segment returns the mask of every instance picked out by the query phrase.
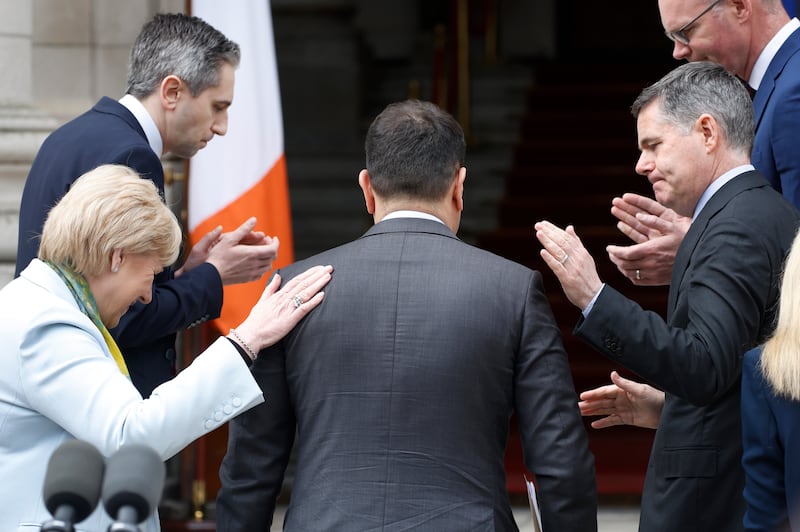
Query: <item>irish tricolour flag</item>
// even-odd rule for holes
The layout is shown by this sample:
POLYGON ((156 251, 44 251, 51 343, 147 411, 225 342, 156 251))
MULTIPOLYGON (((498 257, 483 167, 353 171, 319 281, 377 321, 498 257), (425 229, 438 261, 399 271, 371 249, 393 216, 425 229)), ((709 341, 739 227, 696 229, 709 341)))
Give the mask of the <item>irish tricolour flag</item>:
MULTIPOLYGON (((251 216, 257 216, 256 230, 279 237, 280 242, 279 257, 274 266, 279 267, 294 261, 288 190, 283 144, 282 115, 270 7, 267 0, 241 0, 226 2, 215 0, 192 0, 191 14, 203 19, 241 46, 241 62, 235 74, 234 102, 229 111, 228 131, 225 136, 215 138, 191 159, 189 176, 188 223, 192 243, 197 242, 206 233, 220 224, 225 232, 233 230, 251 216)), ((261 281, 239 285, 225 286, 222 314, 216 325, 224 333, 244 319, 261 293, 266 282, 266 276, 261 281)))

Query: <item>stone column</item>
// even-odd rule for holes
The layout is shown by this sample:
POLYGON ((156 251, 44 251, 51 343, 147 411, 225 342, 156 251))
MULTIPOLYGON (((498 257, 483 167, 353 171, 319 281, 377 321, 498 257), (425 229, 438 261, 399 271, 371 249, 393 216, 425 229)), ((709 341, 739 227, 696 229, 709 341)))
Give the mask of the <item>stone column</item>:
POLYGON ((0 78, 0 285, 4 285, 12 279, 16 254, 19 205, 22 190, 28 170, 39 147, 46 136, 55 126, 55 120, 32 106, 32 45, 33 9, 31 3, 12 0, 0 0, 0 12, 4 14, 0 19, 0 71, 4 73, 0 78))

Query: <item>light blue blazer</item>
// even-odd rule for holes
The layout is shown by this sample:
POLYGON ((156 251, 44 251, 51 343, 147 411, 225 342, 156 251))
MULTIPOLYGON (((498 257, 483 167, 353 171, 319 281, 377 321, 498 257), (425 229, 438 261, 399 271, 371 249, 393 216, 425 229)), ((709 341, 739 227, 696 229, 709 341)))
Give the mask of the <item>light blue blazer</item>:
MULTIPOLYGON (((96 326, 79 310, 69 289, 49 266, 36 259, 19 276, 0 291, 0 472, 0 531, 34 531, 50 517, 41 496, 47 463, 53 451, 64 441, 72 437, 88 441, 108 457, 124 443, 143 443, 152 447, 166 459, 200 436, 218 427, 238 414, 263 401, 262 392, 235 347, 225 339, 218 340, 175 378, 158 387, 149 399, 144 400, 130 381, 120 372, 96 326)), ((77 528, 82 531, 105 532, 110 521, 101 504, 99 508, 77 528)), ((155 514, 142 527, 143 532, 160 530, 155 514)))

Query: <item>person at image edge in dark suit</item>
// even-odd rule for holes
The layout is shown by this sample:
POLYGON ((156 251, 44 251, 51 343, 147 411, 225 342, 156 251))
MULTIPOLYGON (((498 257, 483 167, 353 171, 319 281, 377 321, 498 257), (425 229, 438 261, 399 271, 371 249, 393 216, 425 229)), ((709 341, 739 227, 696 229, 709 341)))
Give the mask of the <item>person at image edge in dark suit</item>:
MULTIPOLYGON (((142 28, 131 51, 126 95, 118 101, 104 97, 90 110, 59 128, 47 138, 38 152, 25 183, 20 208, 16 277, 37 255, 40 235, 47 214, 80 175, 102 164, 121 164, 131 167, 143 177, 153 181, 164 196, 164 173, 160 158, 166 152, 185 158, 191 157, 216 135, 225 135, 227 128, 227 111, 232 102, 235 70, 239 63, 240 47, 199 18, 178 14, 158 14, 142 28)), ((175 336, 178 331, 219 316, 223 298, 222 285, 258 280, 268 270, 276 256, 279 242, 253 230, 257 221, 252 218, 233 231, 225 234, 218 227, 194 246, 181 268, 175 271, 168 267, 156 277, 151 305, 136 303, 111 332, 125 357, 133 383, 144 397, 148 397, 154 388, 175 375, 175 336)))
MULTIPOLYGON (((640 155, 635 171, 648 178, 658 202, 693 221, 677 253, 669 293, 666 322, 659 314, 645 310, 600 280, 593 260, 570 225, 564 231, 545 221, 535 224, 543 258, 557 276, 568 299, 583 312, 574 333, 613 360, 665 392, 643 490, 639 530, 643 532, 742 531, 744 509, 740 405, 743 352, 762 343, 773 328, 782 263, 797 228, 798 212, 748 163, 753 137, 753 112, 749 95, 739 80, 722 67, 711 62, 693 62, 680 66, 641 93, 631 108, 637 122, 640 155)), ((604 410, 604 400, 614 403, 614 395, 596 397, 595 409, 582 407, 583 414, 615 414, 604 410)))
POLYGON ((366 205, 376 224, 359 239, 281 270, 281 277, 288 281, 308 264, 326 260, 337 272, 325 291, 325 302, 287 337, 257 359, 252 372, 269 397, 267 408, 256 407, 230 425, 229 446, 220 471, 221 487, 215 508, 218 532, 268 531, 296 434, 296 466, 283 531, 415 530, 445 532, 517 530, 506 489, 504 458, 511 413, 517 411, 526 467, 536 475, 544 531, 589 532, 598 529, 594 464, 578 409, 567 357, 538 272, 463 243, 456 235, 463 206, 465 139, 455 119, 431 103, 407 101, 388 106, 371 124, 366 139, 366 168, 358 175, 366 205))

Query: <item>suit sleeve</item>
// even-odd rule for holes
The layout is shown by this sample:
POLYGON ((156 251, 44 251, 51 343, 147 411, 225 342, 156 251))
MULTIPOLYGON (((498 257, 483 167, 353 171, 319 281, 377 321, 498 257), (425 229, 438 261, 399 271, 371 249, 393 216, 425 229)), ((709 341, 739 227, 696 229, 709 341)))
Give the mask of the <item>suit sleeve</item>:
MULTIPOLYGON (((185 273, 178 278, 174 278, 172 271, 166 270, 157 276, 154 284, 152 302, 148 304, 137 303, 125 314, 116 328, 111 331, 123 352, 128 348, 150 344, 155 339, 174 334, 191 326, 219 317, 223 300, 223 290, 221 278, 213 265, 205 263, 185 273)), ((128 165, 146 178, 154 182, 159 190, 164 190, 163 169, 160 160, 148 147, 137 149, 129 149, 115 156, 115 162, 128 165)))
POLYGON ((260 389, 235 348, 225 339, 219 339, 173 380, 161 386, 145 401, 105 350, 105 343, 94 325, 80 312, 52 305, 35 317, 21 338, 19 352, 19 376, 21 393, 28 401, 32 410, 39 413, 75 437, 92 443, 107 457, 125 443, 145 443, 153 448, 165 459, 175 454, 194 439, 215 429, 239 413, 264 400, 260 389))
POLYGON ((161 272, 154 283, 152 301, 148 304, 136 303, 123 317, 117 327, 110 331, 117 341, 121 350, 149 344, 155 339, 169 335, 205 321, 219 317, 223 300, 223 294, 221 278, 213 265, 204 263, 176 278, 172 278, 172 272, 161 272))
POLYGON ((525 466, 536 475, 543 530, 574 531, 592 531, 597 529, 597 510, 594 459, 588 448, 588 439, 577 405, 577 398, 561 336, 544 293, 540 273, 534 272, 530 282, 524 308, 522 332, 515 370, 514 398, 523 442, 525 466))
POLYGON ((742 461, 745 474, 745 484, 744 495, 747 506, 744 521, 746 530, 770 531, 775 530, 786 518, 786 503, 784 481, 784 450, 778 436, 776 420, 767 398, 769 391, 768 386, 759 369, 759 350, 752 350, 745 355, 743 367, 741 404, 742 420, 743 455, 742 461))
POLYGON ((790 90, 776 99, 775 108, 768 135, 774 160, 775 169, 779 177, 781 193, 794 205, 800 209, 800 158, 797 154, 797 139, 800 134, 800 79, 791 84, 790 90))
POLYGON ((261 352, 252 367, 253 374, 264 393, 266 403, 259 405, 233 420, 229 426, 228 448, 220 469, 221 488, 218 492, 216 510, 216 528, 218 532, 243 532, 270 530, 277 498, 280 493, 286 468, 290 457, 295 434, 295 420, 286 382, 284 353, 280 343, 261 352))
POLYGON ((575 333, 613 360, 635 372, 656 386, 695 405, 707 405, 720 398, 733 386, 738 386, 743 352, 763 340, 759 335, 767 320, 765 312, 776 282, 774 275, 779 269, 780 254, 775 250, 769 250, 746 222, 731 217, 709 225, 696 247, 681 285, 671 321, 682 325, 670 326, 658 314, 645 310, 609 286, 605 286, 588 316, 578 322, 575 333))

